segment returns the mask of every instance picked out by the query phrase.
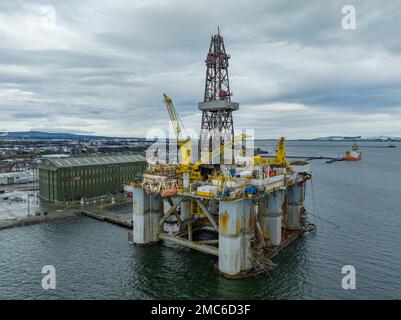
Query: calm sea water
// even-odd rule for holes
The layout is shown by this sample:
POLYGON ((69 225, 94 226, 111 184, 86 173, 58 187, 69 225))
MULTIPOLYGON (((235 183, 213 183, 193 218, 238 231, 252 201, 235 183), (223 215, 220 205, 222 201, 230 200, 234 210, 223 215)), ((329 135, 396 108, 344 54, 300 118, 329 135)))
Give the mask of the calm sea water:
MULTIPOLYGON (((315 234, 305 235, 274 259, 277 265, 271 275, 236 281, 225 280, 213 273, 212 266, 215 261, 213 257, 183 248, 162 246, 138 247, 129 245, 127 241, 127 229, 90 219, 86 217, 0 231, 0 299, 74 299, 78 298, 95 299, 162 299, 175 298, 182 299, 199 298, 204 299, 370 299, 401 298, 401 144, 397 144, 397 148, 380 148, 388 143, 361 143, 364 159, 359 162, 342 162, 327 164, 321 160, 311 161, 314 181, 307 186, 307 208, 314 214, 309 219, 319 227, 315 234), (57 289, 46 291, 41 288, 41 267, 47 264, 55 265, 57 274, 57 289), (356 269, 356 290, 342 290, 341 285, 341 267, 351 263, 356 269), (340 226, 336 227, 316 217, 324 218, 340 226)), ((288 142, 287 154, 292 155, 314 155, 337 156, 351 143, 329 142, 288 142)), ((259 142, 263 149, 274 150, 274 142, 259 142)))

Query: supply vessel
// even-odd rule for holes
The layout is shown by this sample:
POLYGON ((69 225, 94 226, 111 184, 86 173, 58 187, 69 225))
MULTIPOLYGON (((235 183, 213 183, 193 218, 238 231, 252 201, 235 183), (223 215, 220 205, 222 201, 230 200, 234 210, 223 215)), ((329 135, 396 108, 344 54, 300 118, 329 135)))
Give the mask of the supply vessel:
POLYGON ((362 159, 362 151, 358 145, 354 144, 351 148, 352 149, 347 150, 344 157, 344 160, 349 161, 357 161, 362 159))

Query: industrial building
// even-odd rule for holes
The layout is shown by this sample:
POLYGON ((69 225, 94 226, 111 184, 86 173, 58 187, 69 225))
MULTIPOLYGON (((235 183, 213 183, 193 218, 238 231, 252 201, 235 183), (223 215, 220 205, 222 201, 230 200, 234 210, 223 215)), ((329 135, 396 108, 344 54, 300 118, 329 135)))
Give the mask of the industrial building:
POLYGON ((110 193, 118 193, 122 188, 124 183, 129 182, 146 169, 147 165, 145 157, 140 155, 120 155, 116 156, 111 156, 72 158, 44 159, 38 166, 39 172, 39 197, 43 200, 51 202, 60 202, 80 200, 82 198, 94 197, 110 193))
POLYGON ((36 177, 34 171, 30 170, 26 171, 20 171, 12 172, 0 173, 0 185, 4 185, 21 184, 34 182, 36 177))

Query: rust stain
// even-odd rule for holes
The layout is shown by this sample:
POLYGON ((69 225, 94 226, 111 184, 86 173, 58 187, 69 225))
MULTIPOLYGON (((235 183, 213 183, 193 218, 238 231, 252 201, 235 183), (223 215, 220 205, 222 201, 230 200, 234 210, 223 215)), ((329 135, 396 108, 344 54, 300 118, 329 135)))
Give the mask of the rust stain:
POLYGON ((219 233, 225 234, 229 233, 228 232, 229 215, 228 212, 226 211, 219 215, 219 233))
POLYGON ((254 219, 254 214, 253 210, 250 211, 249 224, 249 229, 253 230, 252 229, 254 226, 254 222, 255 224, 254 219))
POLYGON ((241 230, 241 221, 237 215, 236 222, 236 234, 238 234, 241 230))

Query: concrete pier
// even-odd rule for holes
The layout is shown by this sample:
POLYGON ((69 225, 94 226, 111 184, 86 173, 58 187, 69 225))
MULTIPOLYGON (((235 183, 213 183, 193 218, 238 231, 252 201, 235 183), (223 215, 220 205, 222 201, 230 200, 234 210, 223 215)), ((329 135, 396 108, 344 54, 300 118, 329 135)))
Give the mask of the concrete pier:
POLYGON ((305 185, 304 181, 296 184, 295 183, 292 187, 288 188, 288 216, 287 229, 292 230, 298 230, 302 229, 300 217, 300 211, 304 204, 304 197, 305 185))
POLYGON ((23 218, 15 220, 4 220, 0 221, 0 230, 4 229, 31 225, 41 223, 46 223, 52 221, 69 218, 75 218, 79 216, 79 213, 75 212, 56 212, 54 213, 49 213, 48 215, 34 216, 23 218))
POLYGON ((158 237, 159 221, 160 221, 163 209, 163 203, 160 194, 153 194, 149 195, 141 188, 134 188, 133 195, 133 242, 137 244, 146 244, 158 241, 158 237))
POLYGON ((107 215, 100 213, 87 210, 82 210, 82 209, 78 212, 81 214, 91 218, 96 219, 100 221, 110 222, 117 225, 131 229, 133 225, 129 218, 128 220, 126 216, 126 215, 113 216, 107 215))

